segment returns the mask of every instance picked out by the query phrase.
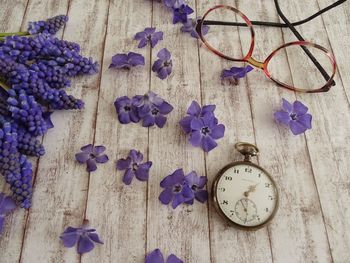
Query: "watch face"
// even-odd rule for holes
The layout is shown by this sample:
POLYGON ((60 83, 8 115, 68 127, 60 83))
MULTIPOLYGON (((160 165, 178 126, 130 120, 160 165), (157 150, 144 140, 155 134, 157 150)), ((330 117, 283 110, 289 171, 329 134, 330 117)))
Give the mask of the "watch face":
POLYGON ((262 168, 250 163, 236 163, 231 166, 222 173, 218 178, 214 186, 214 198, 216 199, 217 205, 225 217, 237 225, 243 227, 250 228, 261 226, 274 217, 278 204, 278 192, 274 183, 271 178, 262 168))

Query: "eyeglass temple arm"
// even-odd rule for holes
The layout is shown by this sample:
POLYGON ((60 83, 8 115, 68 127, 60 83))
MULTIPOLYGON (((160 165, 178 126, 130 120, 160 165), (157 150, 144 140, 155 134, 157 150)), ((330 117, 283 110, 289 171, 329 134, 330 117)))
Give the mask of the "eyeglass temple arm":
MULTIPOLYGON (((281 18, 288 26, 296 37, 301 41, 305 41, 303 37, 300 34, 285 16, 281 10, 279 4, 278 5, 278 0, 274 0, 277 10, 277 12, 281 18)), ((327 81, 331 78, 330 77, 326 71, 309 50, 309 49, 304 46, 300 46, 309 57, 314 64, 318 69, 326 81, 327 81)), ((336 84, 334 80, 332 82, 332 86, 335 86, 336 84)))
MULTIPOLYGON (((325 8, 305 19, 301 20, 297 22, 291 23, 291 25, 296 26, 298 26, 308 22, 312 20, 322 14, 339 5, 347 1, 348 0, 340 0, 325 8)), ((210 20, 207 20, 202 23, 205 25, 218 25, 239 26, 245 26, 246 28, 247 24, 246 23, 232 22, 226 22, 210 20)), ((285 28, 289 27, 287 24, 283 23, 273 22, 255 21, 251 21, 253 25, 264 26, 269 26, 274 27, 285 28)))

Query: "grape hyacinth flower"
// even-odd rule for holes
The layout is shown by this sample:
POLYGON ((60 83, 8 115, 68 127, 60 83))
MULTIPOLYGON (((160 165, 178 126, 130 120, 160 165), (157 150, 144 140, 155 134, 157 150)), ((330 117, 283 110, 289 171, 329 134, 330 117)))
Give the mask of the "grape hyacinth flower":
POLYGON ((106 163, 109 159, 107 155, 106 154, 102 154, 106 149, 103 145, 98 146, 94 146, 91 144, 89 144, 81 148, 81 152, 76 154, 75 157, 78 162, 82 164, 85 163, 87 164, 87 171, 90 172, 95 171, 97 168, 96 163, 106 163))
POLYGON ((176 8, 173 8, 173 24, 177 24, 178 22, 185 23, 186 23, 188 19, 188 15, 192 14, 194 11, 191 7, 186 4, 182 4, 182 5, 176 8))
MULTIPOLYGON (((201 18, 199 17, 195 19, 191 18, 188 19, 187 22, 183 23, 183 26, 181 27, 181 31, 185 33, 189 33, 192 37, 198 39, 199 37, 198 33, 197 33, 196 29, 198 22, 201 18)), ((208 25, 203 25, 202 28, 202 35, 206 35, 210 29, 208 25)))
POLYGON ((223 137, 225 132, 225 126, 222 124, 218 124, 218 120, 215 116, 214 112, 215 108, 215 105, 207 105, 201 108, 197 102, 193 101, 190 106, 187 112, 189 116, 185 116, 180 122, 182 128, 186 134, 190 134, 190 138, 189 140, 192 145, 196 147, 200 146, 206 153, 218 146, 215 140, 219 139, 223 137))
POLYGON ((145 28, 144 31, 140 32, 137 33, 134 38, 135 40, 139 40, 140 41, 138 47, 138 48, 142 48, 146 46, 148 44, 150 44, 153 49, 157 44, 159 41, 163 40, 163 32, 159 31, 160 32, 156 32, 156 28, 145 28))
POLYGON ((238 85, 238 80, 241 78, 245 77, 247 74, 248 73, 253 70, 253 69, 254 68, 249 65, 245 67, 232 67, 231 69, 227 70, 223 70, 221 76, 222 81, 228 80, 229 84, 234 85, 238 85))
POLYGON ((77 251, 79 254, 83 254, 89 252, 93 250, 95 246, 94 243, 103 244, 103 243, 100 239, 95 229, 92 229, 88 228, 88 220, 84 220, 84 222, 82 226, 78 228, 71 227, 67 227, 65 231, 60 235, 60 239, 62 240, 65 247, 70 248, 76 245, 77 243, 77 251))
POLYGON ((167 205, 171 202, 174 210, 179 204, 186 203, 190 204, 194 198, 194 194, 191 188, 186 181, 183 169, 178 169, 163 179, 160 184, 161 187, 164 188, 163 192, 159 195, 159 199, 161 203, 167 205))
POLYGON ((181 6, 186 4, 185 0, 164 0, 164 4, 168 7, 173 9, 180 8, 181 6))
POLYGON ((169 255, 169 256, 165 262, 163 255, 159 249, 155 249, 155 250, 146 255, 145 259, 145 263, 183 263, 183 261, 178 258, 173 254, 169 255))
POLYGON ((303 104, 299 101, 296 101, 292 104, 286 100, 282 99, 283 103, 282 106, 282 110, 278 111, 274 113, 275 120, 280 123, 282 123, 289 126, 293 134, 296 135, 304 133, 308 129, 312 129, 312 115, 308 113, 308 108, 303 104))
POLYGON ((5 216, 11 212, 16 208, 16 205, 14 201, 11 197, 7 196, 3 193, 0 193, 0 236, 2 233, 5 220, 5 216))
MULTIPOLYGON (((189 186, 192 190, 194 194, 196 200, 202 203, 204 203, 208 198, 208 192, 204 188, 207 183, 207 177, 205 176, 198 176, 196 172, 194 170, 187 175, 185 176, 185 180, 189 186)), ((189 204, 193 204, 194 199, 192 199, 189 203, 189 204)))
POLYGON ((143 66, 145 65, 145 61, 144 57, 140 54, 132 52, 127 53, 129 54, 117 54, 112 57, 112 62, 109 67, 109 68, 126 69, 131 69, 131 67, 140 66, 138 65, 143 66))
POLYGON ((125 170, 123 181, 126 185, 130 185, 134 176, 139 180, 142 181, 147 181, 149 177, 149 171, 152 165, 152 161, 148 161, 143 163, 143 154, 136 150, 132 149, 126 159, 119 159, 116 166, 117 170, 125 170))
POLYGON ((54 17, 50 18, 45 21, 43 21, 29 22, 28 31, 31 35, 42 33, 54 35, 55 34, 65 25, 69 18, 65 15, 59 15, 54 17))
POLYGON ((158 60, 155 61, 152 67, 152 71, 157 73, 157 75, 160 79, 164 80, 165 79, 171 74, 172 70, 172 64, 171 55, 169 51, 165 48, 164 48, 157 53, 158 60))
POLYGON ((134 103, 137 108, 140 119, 143 121, 142 126, 145 127, 150 127, 156 124, 159 128, 163 128, 167 120, 168 119, 164 116, 170 113, 173 109, 172 105, 171 105, 166 101, 156 94, 151 91, 144 95, 145 96, 138 97, 138 101, 134 103))
POLYGON ((114 103, 118 117, 119 121, 123 124, 127 124, 131 122, 137 123, 140 119, 136 108, 134 105, 136 98, 131 99, 126 96, 122 96, 122 97, 117 98, 114 103))

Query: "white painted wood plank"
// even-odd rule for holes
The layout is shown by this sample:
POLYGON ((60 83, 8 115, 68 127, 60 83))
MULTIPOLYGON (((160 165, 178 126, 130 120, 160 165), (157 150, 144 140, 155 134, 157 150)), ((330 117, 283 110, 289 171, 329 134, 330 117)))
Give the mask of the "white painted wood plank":
MULTIPOLYGON (((130 186, 126 185, 122 182, 124 172, 115 170, 116 160, 120 158, 126 158, 132 148, 138 150, 144 154, 144 160, 147 161, 148 137, 148 129, 141 126, 140 123, 124 125, 120 124, 113 104, 116 98, 123 96, 145 95, 149 88, 150 56, 150 48, 137 49, 138 42, 132 40, 136 33, 151 25, 152 8, 150 2, 142 0, 132 1, 123 1, 113 0, 110 4, 106 42, 104 54, 96 128, 95 145, 106 145, 110 161, 106 164, 99 166, 97 172, 90 175, 90 180, 87 211, 86 216, 97 230, 105 244, 89 255, 83 256, 82 262, 143 262, 145 253, 146 239, 147 182, 141 182, 134 178, 130 186), (145 56, 146 63, 145 67, 137 67, 129 70, 108 69, 112 56, 118 53, 126 53, 131 51, 139 53, 145 56)), ((152 167, 149 177, 157 177, 152 167)))
MULTIPOLYGON (((17 208, 11 215, 6 217, 6 222, 4 226, 3 232, 0 236, 0 248, 1 262, 6 263, 10 263, 19 260, 21 250, 23 233, 24 229, 26 214, 25 210, 17 208)), ((0 32, 16 32, 20 30, 24 14, 26 9, 27 1, 19 1, 5 0, 0 5, 0 16, 2 19, 0 25, 0 32)), ((9 187, 6 183, 4 178, 0 175, 0 191, 3 192, 4 191, 9 194, 11 193, 9 187)))
MULTIPOLYGON (((201 87, 204 104, 217 104, 216 114, 220 122, 226 126, 226 133, 223 139, 218 140, 219 146, 211 152, 206 155, 207 165, 207 173, 211 185, 215 176, 222 167, 231 162, 235 161, 242 160, 242 155, 235 151, 234 144, 239 141, 244 141, 255 143, 254 132, 247 84, 245 79, 241 80, 239 86, 222 85, 220 78, 221 70, 228 69, 236 64, 221 59, 210 52, 201 43, 200 52, 201 87)), ((225 222, 217 213, 211 201, 210 204, 210 234, 211 240, 212 262, 222 263, 237 262, 272 262, 268 232, 266 228, 255 232, 248 232, 235 229, 225 222)), ((210 8, 217 4, 232 4, 231 2, 218 0, 216 1, 209 0, 197 2, 198 15, 201 16, 210 8)), ((237 50, 232 51, 237 55, 241 55, 241 51, 239 35, 234 33, 226 36, 230 41, 237 43, 237 50)), ((217 37, 215 44, 223 38, 217 37)))
MULTIPOLYGON (((350 138, 349 132, 350 124, 350 112, 348 100, 346 93, 349 82, 349 78, 344 73, 349 70, 348 61, 344 60, 340 51, 340 47, 345 50, 349 49, 350 45, 347 41, 347 36, 343 38, 343 32, 346 36, 346 29, 337 37, 337 44, 333 45, 335 41, 334 34, 330 45, 327 33, 324 27, 324 22, 320 17, 312 23, 298 27, 304 37, 322 45, 329 49, 333 48, 339 60, 339 71, 341 75, 336 75, 335 81, 338 84, 327 93, 314 96, 303 96, 298 93, 298 98, 302 99, 306 102, 314 116, 313 129, 312 133, 307 133, 306 136, 312 164, 323 211, 324 218, 334 262, 346 262, 348 258, 350 246, 350 237, 346 234, 350 226, 350 212, 346 208, 350 202, 349 189, 349 179, 348 172, 350 168, 349 158, 350 158, 349 144, 350 138)), ((287 5, 283 5, 284 10, 290 14, 295 14, 295 20, 300 19, 317 11, 319 7, 317 1, 308 1, 303 7, 293 4, 287 5)), ((344 23, 350 24, 349 17, 343 17, 344 11, 349 5, 347 3, 339 8, 323 15, 324 18, 333 13, 333 17, 342 16, 340 21, 333 21, 338 24, 341 21, 348 21, 344 23)), ((304 83, 306 75, 297 68, 292 68, 293 74, 293 80, 297 83, 304 83)), ((291 38, 290 34, 286 32, 285 36, 286 40, 291 38)))
MULTIPOLYGON (((196 201, 193 206, 182 205, 173 210, 171 206, 166 206, 160 203, 158 197, 162 190, 159 184, 163 178, 179 168, 183 168, 186 174, 194 170, 200 175, 205 175, 203 150, 190 146, 178 123, 181 118, 185 116, 188 107, 192 100, 200 101, 200 95, 197 41, 186 35, 182 34, 179 30, 180 25, 172 25, 172 14, 161 4, 153 2, 153 25, 165 33, 164 40, 152 51, 152 62, 156 61, 156 55, 161 48, 166 48, 172 53, 173 61, 173 74, 169 79, 162 81, 152 72, 151 77, 151 90, 155 92, 168 101, 174 106, 174 110, 168 116, 168 121, 163 130, 153 126, 149 131, 149 157, 154 163, 152 176, 150 178, 148 192, 147 233, 147 252, 159 247, 166 256, 173 253, 186 262, 199 262, 203 263, 210 262, 210 256, 209 237, 207 204, 202 204, 196 201)), ((190 6, 195 7, 195 1, 188 1, 190 6)))
MULTIPOLYGON (((291 101, 295 100, 294 93, 281 88, 269 81, 261 74, 251 74, 247 77, 250 89, 254 123, 257 142, 261 149, 260 164, 273 174, 280 188, 280 210, 269 228, 273 258, 273 262, 331 262, 331 257, 316 186, 315 185, 312 167, 309 160, 308 151, 304 136, 294 136, 287 128, 274 124, 273 113, 281 107, 281 99, 285 98, 291 101)), ((258 58, 263 60, 276 48, 284 43, 280 29, 260 27, 256 29, 256 46, 255 53, 258 58)), ((239 8, 252 19, 267 21, 278 21, 274 2, 267 2, 239 1, 239 8), (258 17, 254 9, 261 10, 258 17), (255 9, 251 8, 254 4, 255 9)), ((278 68, 286 74, 291 74, 286 59, 284 63, 280 63, 278 68)), ((293 13, 289 12, 290 19, 294 21, 293 13)), ((241 42, 247 41, 242 37, 241 42)))
MULTIPOLYGON (((30 211, 22 253, 21 262, 75 262, 80 261, 75 249, 66 249, 59 240, 59 236, 67 226, 79 226, 83 220, 88 187, 88 174, 84 167, 75 162, 74 154, 79 151, 80 147, 91 142, 93 138, 100 74, 92 76, 86 76, 72 81, 72 88, 68 92, 83 99, 85 103, 85 109, 81 111, 58 112, 53 115, 55 128, 49 131, 44 140, 44 144, 46 148, 46 155, 40 159, 38 171, 34 189, 33 205, 30 211)), ((91 56, 101 63, 108 7, 108 2, 104 1, 95 2, 91 1, 87 2, 75 0, 70 2, 68 15, 70 19, 64 33, 64 38, 71 41, 75 41, 81 44, 82 53, 87 56, 91 56)), ((45 17, 66 13, 68 1, 58 1, 44 2, 38 1, 32 4, 32 11, 42 18, 45 11, 45 17)))

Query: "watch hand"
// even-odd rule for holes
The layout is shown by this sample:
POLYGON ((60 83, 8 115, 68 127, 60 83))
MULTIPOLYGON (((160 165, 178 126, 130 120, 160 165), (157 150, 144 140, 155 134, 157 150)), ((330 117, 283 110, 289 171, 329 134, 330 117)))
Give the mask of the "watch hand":
POLYGON ((250 193, 255 191, 257 186, 260 184, 258 183, 259 184, 249 186, 248 191, 244 192, 244 196, 248 197, 250 193))

